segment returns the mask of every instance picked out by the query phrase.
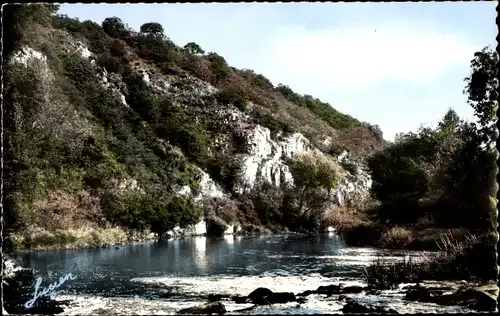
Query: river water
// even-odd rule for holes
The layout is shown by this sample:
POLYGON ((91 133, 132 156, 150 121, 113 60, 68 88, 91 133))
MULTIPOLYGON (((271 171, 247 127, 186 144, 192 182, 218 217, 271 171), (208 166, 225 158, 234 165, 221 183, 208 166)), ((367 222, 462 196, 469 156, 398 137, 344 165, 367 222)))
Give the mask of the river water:
MULTIPOLYGON (((216 239, 194 237, 166 241, 162 243, 152 242, 139 243, 116 247, 70 251, 27 253, 18 256, 19 263, 24 267, 34 269, 36 277, 43 277, 42 287, 46 287, 69 272, 77 279, 65 281, 52 296, 57 300, 72 300, 63 314, 80 314, 123 315, 152 314, 163 315, 174 314, 181 309, 206 303, 208 294, 247 295, 257 287, 266 287, 274 291, 298 293, 339 282, 349 285, 365 285, 362 276, 362 268, 381 255, 387 260, 401 260, 403 256, 410 255, 418 259, 422 254, 418 252, 405 253, 378 249, 347 247, 339 235, 331 233, 323 236, 306 237, 297 235, 245 237, 232 236, 216 239)), ((320 295, 310 295, 305 304, 291 303, 260 307, 239 314, 294 314, 339 313, 344 303, 333 297, 327 298, 320 295)), ((434 313, 471 311, 466 309, 403 301, 404 292, 395 290, 375 296, 360 294, 348 295, 360 302, 394 308, 400 312, 421 312, 434 313)), ((33 297, 34 284, 23 284, 24 297, 19 300, 23 303, 33 297)), ((229 313, 253 305, 224 302, 229 313)))

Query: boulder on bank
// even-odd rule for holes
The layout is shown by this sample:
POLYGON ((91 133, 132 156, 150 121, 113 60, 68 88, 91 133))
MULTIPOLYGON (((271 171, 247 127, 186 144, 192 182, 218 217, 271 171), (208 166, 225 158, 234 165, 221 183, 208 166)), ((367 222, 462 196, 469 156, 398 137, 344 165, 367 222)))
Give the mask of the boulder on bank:
POLYGON ((177 314, 222 314, 226 313, 226 310, 224 305, 220 302, 212 302, 214 303, 210 303, 198 306, 183 309, 177 312, 177 314))

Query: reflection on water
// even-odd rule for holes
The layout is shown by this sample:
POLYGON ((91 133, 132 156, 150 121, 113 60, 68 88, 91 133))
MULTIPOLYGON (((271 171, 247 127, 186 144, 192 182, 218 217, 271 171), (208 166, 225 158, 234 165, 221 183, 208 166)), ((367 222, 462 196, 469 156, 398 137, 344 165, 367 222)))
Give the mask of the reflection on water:
MULTIPOLYGON (((255 237, 225 236, 224 238, 208 239, 204 237, 196 237, 165 241, 160 243, 156 242, 137 243, 124 246, 74 251, 42 252, 19 255, 23 266, 35 269, 35 275, 40 276, 47 280, 52 276, 56 278, 60 275, 70 272, 77 275, 81 281, 66 285, 61 290, 69 290, 73 292, 98 294, 106 296, 120 295, 120 293, 129 293, 131 289, 137 290, 137 286, 130 282, 131 278, 158 276, 170 276, 243 275, 257 275, 264 272, 280 270, 295 275, 316 271, 327 271, 332 264, 325 265, 325 260, 319 257, 337 253, 346 247, 337 235, 308 238, 297 236, 261 236, 255 237)), ((346 267, 338 267, 339 272, 346 267)), ((27 285, 27 290, 32 285, 27 285)))
POLYGON ((194 240, 194 245, 193 249, 195 254, 194 255, 194 260, 196 264, 199 269, 205 271, 207 268, 208 264, 206 250, 206 238, 202 237, 195 237, 194 240))
MULTIPOLYGON (((125 246, 74 251, 46 252, 23 254, 19 257, 23 266, 35 269, 35 277, 40 276, 48 283, 56 281, 58 277, 67 273, 78 275, 78 280, 65 283, 60 289, 63 294, 78 294, 80 304, 86 305, 87 298, 92 297, 96 304, 116 304, 109 309, 124 308, 132 297, 134 302, 129 307, 137 306, 137 300, 141 300, 141 306, 150 306, 145 302, 152 299, 157 303, 154 308, 158 308, 160 302, 165 303, 164 311, 171 309, 173 314, 181 302, 203 301, 208 293, 221 293, 246 295, 258 286, 264 286, 276 291, 291 291, 295 293, 337 281, 356 283, 361 281, 363 267, 382 254, 388 260, 398 259, 406 254, 392 251, 384 251, 367 248, 357 248, 347 247, 341 238, 333 233, 322 236, 306 237, 293 235, 285 236, 267 236, 251 237, 229 236, 213 239, 197 237, 157 242, 138 243, 125 246)), ((333 310, 331 305, 320 308, 315 305, 315 309, 301 309, 302 312, 333 310)), ((23 284, 23 288, 28 294, 33 292, 33 284, 23 284)), ((83 313, 84 309, 79 304, 79 311, 83 313)), ((150 312, 158 312, 151 308, 150 312)), ((307 304, 313 304, 314 299, 307 304)))

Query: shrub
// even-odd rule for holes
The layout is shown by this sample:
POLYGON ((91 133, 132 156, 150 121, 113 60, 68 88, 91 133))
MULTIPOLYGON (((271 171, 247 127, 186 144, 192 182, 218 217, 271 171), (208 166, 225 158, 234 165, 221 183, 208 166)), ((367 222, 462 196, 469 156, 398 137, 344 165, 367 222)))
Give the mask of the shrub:
POLYGON ((356 175, 358 171, 358 167, 354 163, 342 161, 341 164, 342 168, 347 171, 353 175, 356 175))
POLYGON ((379 246, 383 248, 403 249, 412 242, 412 231, 404 227, 397 226, 391 228, 387 231, 383 232, 380 238, 379 246))
POLYGON ((336 157, 343 153, 346 149, 345 147, 337 143, 335 143, 331 145, 328 151, 328 154, 333 155, 331 156, 336 157))
POLYGON ((223 188, 228 191, 231 191, 235 185, 239 175, 240 169, 240 163, 230 155, 219 154, 215 154, 208 162, 207 171, 210 175, 213 180, 222 185, 223 188))
POLYGON ((201 207, 192 202, 189 197, 179 196, 174 196, 169 199, 161 199, 149 200, 151 207, 149 212, 149 218, 151 225, 151 232, 157 233, 160 239, 167 231, 172 229, 176 226, 185 227, 196 223, 202 215, 202 211, 201 207))
POLYGON ((108 72, 113 73, 117 73, 121 74, 124 70, 124 67, 121 60, 119 58, 109 55, 111 54, 106 53, 101 55, 97 58, 99 65, 105 68, 108 72))
POLYGON ((376 246, 378 241, 382 235, 383 229, 379 225, 368 223, 363 225, 357 226, 351 229, 344 231, 343 236, 346 243, 351 246, 376 246))
POLYGON ((357 210, 339 206, 332 209, 324 213, 323 220, 322 220, 325 227, 331 226, 336 229, 339 233, 343 233, 361 226, 365 226, 370 224, 370 220, 368 216, 364 213, 357 210))
POLYGON ((230 70, 230 69, 226 62, 224 58, 216 53, 210 52, 207 56, 208 60, 211 62, 210 67, 212 74, 213 81, 216 83, 222 82, 225 77, 229 74, 230 70))
POLYGON ((126 43, 121 40, 117 39, 112 39, 109 44, 109 51, 111 55, 115 57, 122 58, 126 56, 127 54, 126 43))
POLYGON ((221 91, 217 93, 216 97, 218 101, 222 104, 227 105, 232 104, 236 107, 241 111, 245 111, 248 101, 248 97, 247 93, 240 88, 232 87, 234 88, 228 88, 221 91))
POLYGON ((226 223, 220 219, 218 218, 212 218, 206 220, 207 226, 207 236, 212 237, 222 237, 227 229, 228 227, 226 223))

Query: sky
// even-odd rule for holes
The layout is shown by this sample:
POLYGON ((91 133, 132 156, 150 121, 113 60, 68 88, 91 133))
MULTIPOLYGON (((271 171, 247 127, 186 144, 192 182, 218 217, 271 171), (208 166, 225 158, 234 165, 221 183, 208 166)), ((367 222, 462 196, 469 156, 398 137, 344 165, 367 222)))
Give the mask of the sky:
POLYGON ((231 66, 241 69, 251 69, 266 76, 274 85, 283 84, 300 94, 308 94, 330 104, 336 109, 361 121, 379 125, 386 139, 392 141, 396 133, 416 131, 420 125, 435 126, 451 106, 464 119, 475 121, 472 109, 466 104, 466 97, 462 92, 465 86, 464 80, 470 73, 470 63, 474 53, 487 45, 495 50, 497 30, 495 22, 496 13, 493 1, 477 2, 329 3, 212 3, 186 4, 62 4, 59 13, 83 20, 89 19, 100 24, 107 17, 117 16, 137 32, 143 23, 158 22, 162 24, 168 37, 176 44, 182 46, 189 42, 196 42, 207 52, 215 52, 224 57, 231 66))

